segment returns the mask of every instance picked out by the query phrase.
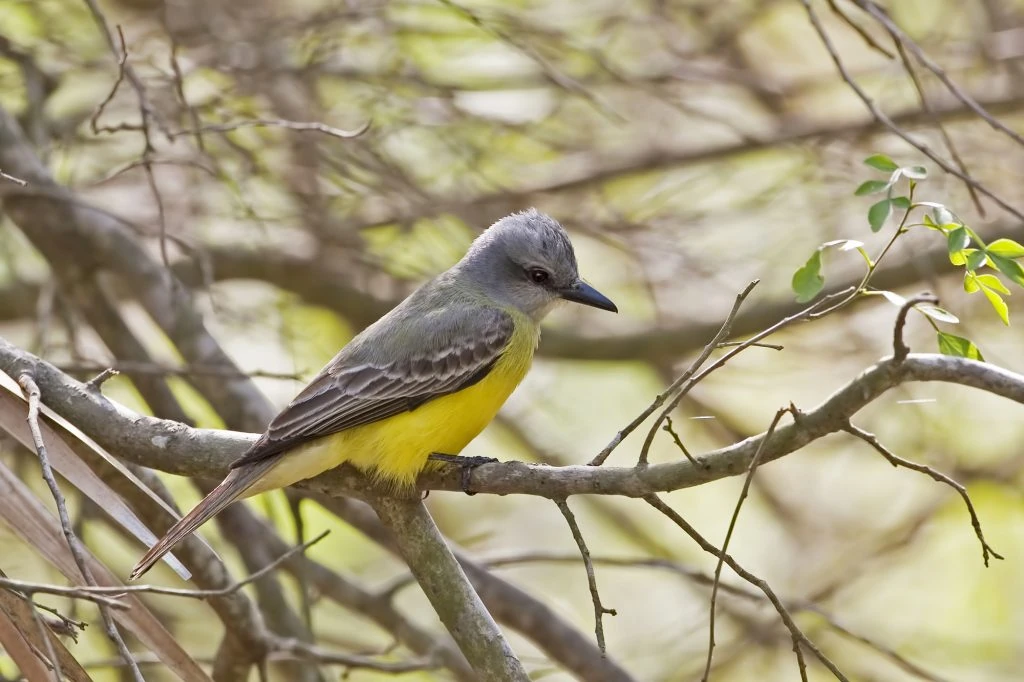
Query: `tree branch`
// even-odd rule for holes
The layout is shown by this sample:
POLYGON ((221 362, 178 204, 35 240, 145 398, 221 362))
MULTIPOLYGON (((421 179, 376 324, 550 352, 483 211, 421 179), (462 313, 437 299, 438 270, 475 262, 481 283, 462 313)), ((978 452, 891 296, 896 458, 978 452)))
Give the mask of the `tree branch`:
POLYGON ((384 524, 390 528, 403 556, 444 625, 452 635, 483 682, 528 682, 529 677, 470 583, 420 500, 391 497, 374 497, 369 500, 384 524))
MULTIPOLYGON (((229 465, 256 438, 253 434, 188 427, 178 423, 139 415, 103 397, 95 394, 51 365, 0 338, 0 370, 15 376, 29 370, 47 397, 47 405, 79 427, 111 452, 130 462, 181 475, 212 478, 223 477, 229 465)), ((687 460, 641 467, 594 467, 583 465, 556 467, 515 462, 483 464, 474 471, 474 489, 481 493, 534 495, 555 499, 580 494, 598 494, 636 497, 694 486, 745 472, 765 436, 761 434, 696 457, 697 467, 687 460)), ((837 390, 818 406, 803 413, 798 423, 778 427, 764 445, 761 464, 779 459, 826 435, 845 430, 848 418, 892 388, 906 383, 937 381, 972 387, 1024 404, 1024 376, 986 363, 944 355, 911 353, 900 364, 886 357, 837 390)), ((347 465, 301 483, 298 487, 333 496, 344 495, 362 499, 377 490, 372 482, 347 465)), ((419 478, 419 489, 461 491, 459 474, 441 472, 426 473, 419 478)))

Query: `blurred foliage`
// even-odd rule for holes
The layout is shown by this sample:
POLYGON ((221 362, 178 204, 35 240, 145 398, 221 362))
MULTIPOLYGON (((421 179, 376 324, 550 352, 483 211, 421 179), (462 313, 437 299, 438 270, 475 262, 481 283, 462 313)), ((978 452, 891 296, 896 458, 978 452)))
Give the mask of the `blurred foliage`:
MULTIPOLYGON (((101 4, 116 44, 119 25, 151 115, 147 136, 140 131, 140 92, 124 81, 99 113, 118 76, 117 62, 86 3, 78 0, 0 0, 0 104, 14 112, 52 172, 81 198, 123 218, 161 258, 161 231, 172 265, 200 271, 195 296, 217 338, 247 371, 283 375, 255 379, 281 405, 378 310, 456 260, 474 235, 506 213, 533 205, 558 217, 574 235, 583 274, 620 305, 618 318, 565 308, 551 317, 550 333, 574 336, 575 355, 541 356, 500 419, 464 453, 562 464, 586 462, 647 404, 708 340, 686 332, 723 319, 736 292, 754 277, 763 281, 744 309, 753 315, 825 293, 833 283, 857 283, 903 221, 928 228, 901 233, 878 274, 897 272, 890 301, 930 289, 960 321, 956 334, 938 328, 935 316, 912 316, 906 335, 911 348, 956 353, 1023 371, 1018 330, 1001 324, 1021 308, 995 273, 1019 285, 1024 224, 983 197, 981 213, 964 185, 879 125, 841 79, 799 2, 770 0, 571 1, 107 0, 101 4), (350 139, 281 127, 280 122, 316 122, 365 133, 350 139), (162 221, 143 161, 150 161, 164 212, 162 221), (303 268, 282 268, 273 258, 282 254, 303 260, 303 268), (634 332, 627 352, 602 351, 634 332), (327 282, 351 286, 343 300, 327 282), (950 268, 924 257, 937 249, 950 268)), ((792 603, 807 601, 877 647, 843 634, 812 610, 796 614, 801 626, 853 680, 1011 682, 1024 671, 1024 589, 1019 562, 1024 549, 1022 424, 1016 405, 957 386, 909 385, 888 393, 856 418, 899 455, 945 470, 968 487, 991 543, 1008 558, 984 570, 961 499, 933 481, 892 467, 854 438, 835 436, 759 470, 730 550, 792 603), (893 651, 934 675, 922 678, 893 661, 893 651)), ((875 295, 771 339, 786 350, 751 349, 703 383, 680 405, 675 423, 691 453, 717 447, 762 431, 781 405, 813 406, 891 348, 894 307, 875 295)), ((872 48, 824 2, 813 2, 846 66, 866 92, 902 129, 948 160, 942 123, 971 177, 1020 210, 1024 148, 978 116, 921 68, 930 115, 900 63, 872 48)), ((1024 3, 1019 0, 890 0, 892 19, 1006 127, 1024 132, 1024 3)), ((610 654, 643 682, 699 680, 707 646, 708 588, 669 571, 597 564, 602 599, 619 614, 605 620, 610 654)), ((0 313, 0 335, 60 365, 105 365, 117 362, 77 313, 53 298, 44 262, 6 217, 0 227, 0 313), (4 299, 17 284, 39 294, 29 306, 4 299)), ((544 499, 432 494, 427 502, 444 533, 474 556, 486 558, 549 553, 579 558, 558 509, 544 499)), ((630 499, 573 500, 594 557, 670 559, 710 574, 715 564, 665 520, 630 499)), ((789 637, 768 605, 722 594, 714 681, 797 680, 789 637)), ((374 590, 406 569, 378 546, 314 503, 303 507, 308 536, 332 529, 310 555, 374 590)), ((524 562, 494 569, 589 634, 593 615, 582 564, 572 560, 524 562)), ((719 543, 743 481, 731 478, 664 497, 707 537, 719 543)), ((221 626, 201 601, 147 597, 190 653, 207 663, 216 652, 221 626)), ((357 614, 320 599, 312 607, 319 644, 378 653, 392 638, 357 614)), ((86 543, 122 576, 140 549, 70 494, 86 543)), ((10 575, 62 581, 33 551, 0 528, 0 568, 10 575)), ((109 642, 92 626, 71 649, 98 680, 120 680, 109 642)), ((180 364, 175 348, 137 305, 124 304, 124 318, 160 364, 180 364)), ((538 680, 569 680, 531 641, 511 632, 511 643, 538 680)), ((174 377, 172 391, 198 426, 223 422, 185 379, 174 377)), ((0 456, 47 501, 33 458, 5 442, 0 456)), ((290 539, 296 539, 284 496, 277 492, 252 503, 290 539)), ((396 603, 427 628, 440 629, 420 592, 406 587, 396 603)), ((136 410, 148 409, 127 377, 107 383, 106 394, 136 410)), ((848 1, 837 5, 890 51, 883 29, 848 1)), ((203 531, 238 576, 247 571, 213 524, 203 531)), ((43 602, 95 624, 93 607, 42 597, 43 602)), ((188 481, 165 477, 181 508, 199 499, 188 481)), ((682 457, 667 434, 650 450, 653 463, 682 457)), ((642 438, 624 442, 608 464, 632 465, 642 438)), ((391 680, 390 676, 354 670, 349 680, 391 680)), ((447 680, 443 673, 417 673, 402 679, 447 680)), ((152 582, 179 584, 162 566, 152 582)), ((13 676, 11 661, 0 656, 0 674, 13 676)), ((812 664, 810 680, 832 679, 812 664)), ((295 605, 298 587, 283 577, 295 605)), ((154 665, 152 680, 172 678, 154 665)))

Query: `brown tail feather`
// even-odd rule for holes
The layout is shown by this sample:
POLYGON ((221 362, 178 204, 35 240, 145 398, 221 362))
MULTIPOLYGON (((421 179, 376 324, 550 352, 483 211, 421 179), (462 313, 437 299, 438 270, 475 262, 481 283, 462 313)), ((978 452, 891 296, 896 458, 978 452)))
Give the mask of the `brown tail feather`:
POLYGON ((146 572, 183 539, 242 495, 280 461, 275 458, 242 468, 232 470, 224 480, 179 521, 155 544, 149 549, 132 570, 128 580, 135 580, 146 572))

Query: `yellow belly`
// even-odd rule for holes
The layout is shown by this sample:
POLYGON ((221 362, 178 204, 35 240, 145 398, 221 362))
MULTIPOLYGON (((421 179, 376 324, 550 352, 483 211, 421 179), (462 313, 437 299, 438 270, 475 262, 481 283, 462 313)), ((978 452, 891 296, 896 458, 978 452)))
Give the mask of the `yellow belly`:
POLYGON ((246 496, 287 486, 348 462, 377 479, 402 486, 411 485, 425 466, 430 453, 457 454, 487 426, 528 371, 538 335, 531 328, 516 333, 494 368, 483 380, 461 391, 435 399, 413 410, 380 421, 346 430, 303 445, 282 456, 278 465, 246 492, 246 496))

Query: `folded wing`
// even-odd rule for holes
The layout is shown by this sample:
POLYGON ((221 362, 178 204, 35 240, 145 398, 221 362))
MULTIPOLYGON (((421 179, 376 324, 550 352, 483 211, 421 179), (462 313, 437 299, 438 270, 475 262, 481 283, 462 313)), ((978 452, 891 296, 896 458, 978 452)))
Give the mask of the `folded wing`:
POLYGON ((479 382, 490 372, 510 341, 514 330, 512 317, 494 308, 477 308, 448 314, 433 314, 429 320, 418 321, 419 334, 402 334, 411 342, 404 344, 394 339, 368 339, 355 348, 343 350, 270 424, 267 431, 232 467, 236 468, 264 460, 306 442, 348 429, 382 420, 394 415, 413 410, 432 399, 456 392, 479 382), (373 348, 374 343, 381 343, 385 348, 373 348))

